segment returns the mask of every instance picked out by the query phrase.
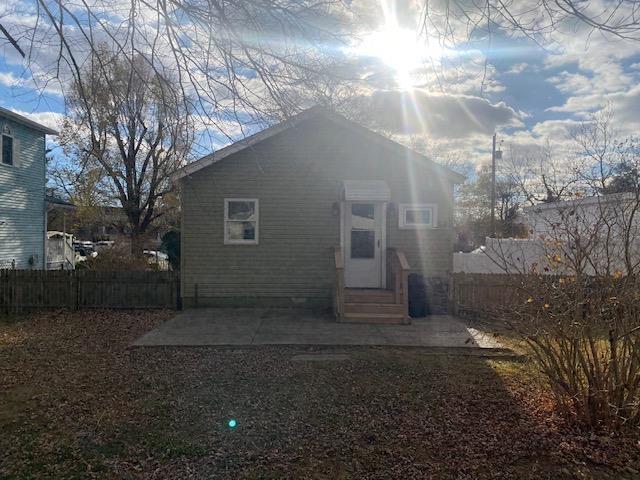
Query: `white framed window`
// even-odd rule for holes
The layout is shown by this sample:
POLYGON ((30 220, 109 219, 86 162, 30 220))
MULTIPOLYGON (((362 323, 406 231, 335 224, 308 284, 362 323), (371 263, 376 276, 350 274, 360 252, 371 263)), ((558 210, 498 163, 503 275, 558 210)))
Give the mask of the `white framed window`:
POLYGON ((399 229, 420 229, 433 228, 437 227, 437 204, 399 204, 399 229))
POLYGON ((253 245, 258 244, 259 234, 259 203, 258 199, 237 198, 224 198, 224 244, 229 245, 253 245))

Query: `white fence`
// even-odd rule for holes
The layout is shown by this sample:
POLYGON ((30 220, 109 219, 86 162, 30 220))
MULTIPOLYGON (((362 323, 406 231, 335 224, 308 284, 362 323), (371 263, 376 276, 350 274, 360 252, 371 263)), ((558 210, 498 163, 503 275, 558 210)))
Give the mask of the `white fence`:
POLYGON ((542 240, 526 239, 504 239, 486 238, 484 246, 470 253, 454 253, 453 260, 453 273, 490 273, 499 274, 510 273, 515 274, 529 272, 536 269, 542 273, 551 273, 546 257, 542 240))

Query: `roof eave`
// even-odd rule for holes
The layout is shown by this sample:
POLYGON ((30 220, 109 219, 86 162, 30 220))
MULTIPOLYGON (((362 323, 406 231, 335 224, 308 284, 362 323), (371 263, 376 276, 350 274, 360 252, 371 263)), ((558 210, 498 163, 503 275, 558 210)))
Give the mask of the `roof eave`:
POLYGON ((46 196, 45 199, 46 204, 51 207, 55 207, 65 209, 75 209, 78 207, 74 204, 66 201, 56 197, 46 196))
POLYGON ((224 147, 191 163, 184 166, 172 174, 170 178, 173 183, 175 183, 206 167, 218 162, 224 158, 269 138, 295 125, 305 118, 310 117, 312 109, 308 109, 292 117, 287 120, 272 126, 224 147))
POLYGON ((59 135, 59 132, 27 118, 10 110, 0 107, 0 115, 3 115, 16 122, 24 125, 48 135, 59 135))

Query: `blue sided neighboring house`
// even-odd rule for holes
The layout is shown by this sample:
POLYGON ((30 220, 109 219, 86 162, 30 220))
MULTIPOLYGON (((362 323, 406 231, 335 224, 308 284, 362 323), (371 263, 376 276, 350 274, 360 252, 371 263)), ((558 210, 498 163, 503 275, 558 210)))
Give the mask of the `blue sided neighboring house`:
POLYGON ((45 190, 45 135, 57 135, 56 131, 32 121, 25 117, 0 107, 0 268, 33 269, 45 269, 46 219, 45 190))

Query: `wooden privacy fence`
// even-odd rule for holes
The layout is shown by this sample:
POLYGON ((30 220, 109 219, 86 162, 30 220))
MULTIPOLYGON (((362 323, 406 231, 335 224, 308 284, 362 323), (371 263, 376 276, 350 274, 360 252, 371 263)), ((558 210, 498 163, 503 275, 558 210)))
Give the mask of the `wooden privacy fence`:
POLYGON ((493 316, 497 309, 503 309, 518 302, 525 301, 522 285, 526 285, 527 275, 497 274, 481 274, 453 273, 450 289, 450 300, 455 315, 473 317, 487 318, 493 316))
POLYGON ((109 272, 82 270, 0 270, 0 312, 11 313, 40 309, 65 308, 74 310, 89 308, 177 308, 179 304, 179 275, 175 272, 136 271, 109 272))

